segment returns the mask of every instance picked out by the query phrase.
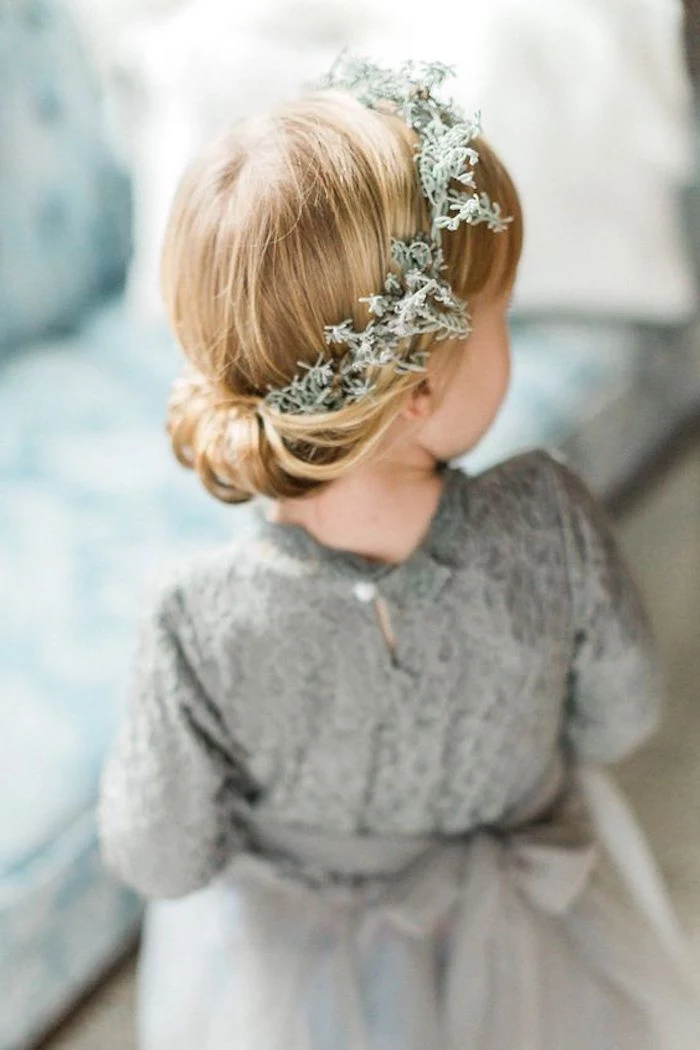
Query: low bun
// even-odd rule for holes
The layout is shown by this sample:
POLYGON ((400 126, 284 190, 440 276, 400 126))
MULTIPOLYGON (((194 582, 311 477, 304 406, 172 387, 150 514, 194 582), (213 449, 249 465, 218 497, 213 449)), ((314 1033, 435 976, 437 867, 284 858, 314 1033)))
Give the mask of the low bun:
POLYGON ((216 498, 226 503, 242 503, 259 493, 274 498, 301 496, 315 485, 284 473, 269 437, 269 426, 265 426, 260 411, 260 398, 234 394, 199 374, 194 373, 176 380, 168 403, 167 428, 175 456, 182 465, 196 472, 205 488, 216 498))

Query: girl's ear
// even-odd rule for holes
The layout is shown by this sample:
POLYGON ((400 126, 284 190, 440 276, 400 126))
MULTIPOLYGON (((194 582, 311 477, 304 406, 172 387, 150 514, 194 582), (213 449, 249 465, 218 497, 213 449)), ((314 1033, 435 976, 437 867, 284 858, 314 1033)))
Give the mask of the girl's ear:
POLYGON ((403 418, 411 420, 427 420, 436 407, 435 394, 430 379, 425 378, 411 393, 409 398, 401 412, 403 418))

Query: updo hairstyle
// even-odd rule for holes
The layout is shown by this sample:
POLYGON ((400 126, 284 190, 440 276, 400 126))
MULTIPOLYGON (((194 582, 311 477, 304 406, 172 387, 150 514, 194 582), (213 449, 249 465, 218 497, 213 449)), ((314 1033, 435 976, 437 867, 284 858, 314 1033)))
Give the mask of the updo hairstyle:
MULTIPOLYGON (((431 228, 415 165, 416 135, 397 115, 369 110, 344 92, 326 91, 310 95, 268 116, 243 123, 211 145, 186 171, 172 208, 163 251, 163 290, 170 321, 192 370, 175 384, 169 407, 168 428, 177 460, 196 471, 208 491, 225 502, 242 502, 259 493, 276 499, 299 497, 335 479, 372 455, 413 388, 423 380, 420 374, 399 375, 390 366, 379 371, 375 394, 335 412, 315 415, 282 414, 264 402, 268 389, 288 385, 303 361, 313 366, 326 348, 324 327, 351 318, 358 329, 369 323, 369 313, 361 298, 380 291, 391 267, 391 237, 404 239, 431 228)), ((449 279, 456 294, 467 300, 507 288, 515 275, 522 242, 521 208, 510 175, 486 141, 478 139, 477 190, 485 190, 513 220, 505 233, 495 235, 483 225, 462 225, 442 238, 449 279)), ((449 344, 436 343, 435 353, 449 353, 449 344)), ((411 337, 429 346, 433 336, 411 337)))

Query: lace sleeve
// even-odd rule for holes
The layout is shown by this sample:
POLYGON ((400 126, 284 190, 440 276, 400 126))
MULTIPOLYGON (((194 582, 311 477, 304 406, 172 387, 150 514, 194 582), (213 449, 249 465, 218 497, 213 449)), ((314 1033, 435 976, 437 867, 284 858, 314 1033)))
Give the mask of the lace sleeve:
POLYGON ((176 589, 162 592, 155 609, 145 618, 140 632, 127 712, 103 773, 98 820, 104 860, 117 875, 148 897, 178 897, 206 885, 236 851, 246 846, 245 811, 255 789, 246 774, 244 760, 218 708, 206 691, 181 641, 184 605, 176 589))
POLYGON ((614 762, 639 746, 657 727, 662 689, 656 653, 648 621, 636 586, 621 555, 604 511, 578 476, 564 463, 551 459, 559 504, 571 601, 573 636, 566 728, 566 741, 580 758, 595 762, 614 762))

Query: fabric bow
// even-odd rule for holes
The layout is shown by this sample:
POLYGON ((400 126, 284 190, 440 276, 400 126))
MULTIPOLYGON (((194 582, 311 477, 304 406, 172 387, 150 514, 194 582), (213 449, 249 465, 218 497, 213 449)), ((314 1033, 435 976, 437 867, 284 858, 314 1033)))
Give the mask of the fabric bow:
MULTIPOLYGON (((567 800, 543 821, 512 830, 484 830, 459 840, 438 840, 420 850, 413 861, 396 874, 389 869, 391 844, 377 840, 378 868, 386 861, 389 870, 355 887, 348 884, 312 889, 266 862, 253 859, 241 876, 258 891, 256 912, 273 936, 279 936, 279 924, 303 915, 304 965, 285 976, 297 989, 285 992, 284 1001, 317 1002, 319 1016, 329 1011, 327 999, 332 993, 349 1049, 370 1050, 372 1046, 363 998, 363 965, 378 937, 401 942, 403 995, 407 1004, 410 1047, 453 1046, 450 1033, 459 1033, 459 1047, 478 1046, 483 1003, 488 987, 487 963, 474 967, 474 947, 499 937, 499 923, 522 926, 522 967, 532 966, 530 928, 534 912, 559 917, 572 909, 587 885, 596 862, 596 850, 581 811, 567 800)), ((315 1038, 307 1020, 285 1027, 286 1047, 295 1050, 311 1050, 324 1044, 324 1035, 315 1038)), ((280 987, 268 988, 269 1000, 279 1000, 280 987)))

